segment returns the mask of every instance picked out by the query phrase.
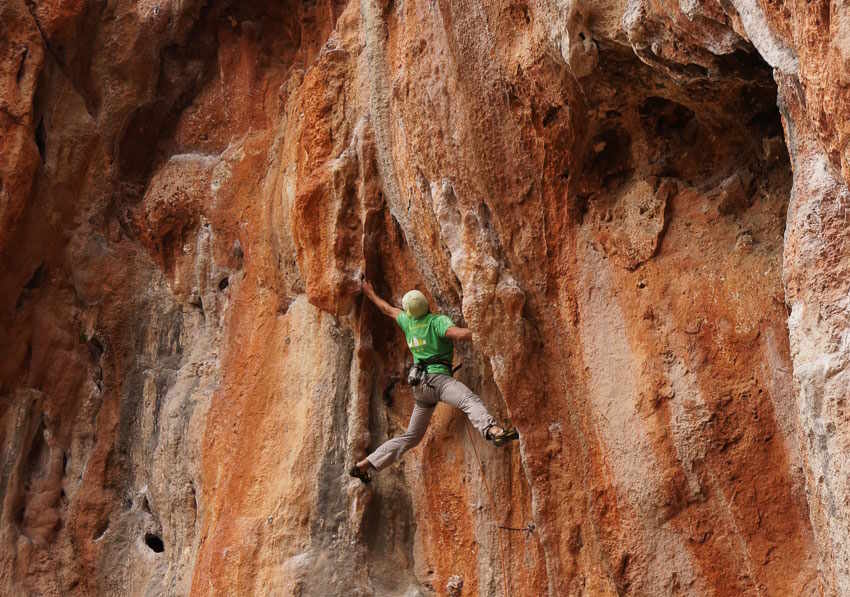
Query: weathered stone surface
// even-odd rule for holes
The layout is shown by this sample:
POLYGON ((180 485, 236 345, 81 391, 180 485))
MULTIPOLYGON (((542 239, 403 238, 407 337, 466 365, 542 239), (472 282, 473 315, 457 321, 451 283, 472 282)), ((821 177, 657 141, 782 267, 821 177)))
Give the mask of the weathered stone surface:
POLYGON ((553 2, 251 2, 8 2, 0 5, 0 424, 0 590, 3 594, 548 595, 842 595, 850 593, 850 457, 847 401, 850 384, 850 290, 847 14, 843 3, 772 3, 760 0, 553 2), (345 473, 368 449, 405 428, 413 400, 403 381, 408 353, 397 329, 358 294, 361 274, 394 303, 413 286, 475 334, 473 343, 458 347, 461 379, 522 434, 518 444, 501 450, 482 442, 459 413, 440 406, 421 445, 366 487, 345 473))

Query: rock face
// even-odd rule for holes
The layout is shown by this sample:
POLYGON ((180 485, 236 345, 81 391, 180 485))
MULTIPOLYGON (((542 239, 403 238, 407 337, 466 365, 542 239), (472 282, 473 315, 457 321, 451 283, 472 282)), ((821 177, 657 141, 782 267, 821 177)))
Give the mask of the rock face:
POLYGON ((323 0, 318 2, 0 2, 0 462, 0 593, 58 595, 850 595, 850 260, 850 8, 840 3, 753 0, 506 2, 323 0), (403 381, 408 353, 399 331, 358 293, 363 274, 393 303, 414 286, 475 337, 458 348, 459 377, 521 432, 520 442, 500 450, 484 442, 455 410, 439 406, 423 443, 366 487, 345 474, 351 463, 406 426, 413 399, 403 381))

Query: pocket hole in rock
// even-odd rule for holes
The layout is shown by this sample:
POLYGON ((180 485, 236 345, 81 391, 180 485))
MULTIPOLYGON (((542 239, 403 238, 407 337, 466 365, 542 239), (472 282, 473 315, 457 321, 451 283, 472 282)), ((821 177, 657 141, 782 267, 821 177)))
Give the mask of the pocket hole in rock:
POLYGON ((224 291, 229 285, 229 278, 227 277, 223 277, 220 282, 218 286, 219 290, 224 291))
POLYGON ((156 553, 160 553, 164 552, 164 543, 160 537, 152 533, 146 533, 144 539, 146 544, 150 549, 156 553))
POLYGON ((107 519, 98 524, 95 530, 93 535, 93 539, 96 540, 103 538, 109 527, 109 520, 107 519))

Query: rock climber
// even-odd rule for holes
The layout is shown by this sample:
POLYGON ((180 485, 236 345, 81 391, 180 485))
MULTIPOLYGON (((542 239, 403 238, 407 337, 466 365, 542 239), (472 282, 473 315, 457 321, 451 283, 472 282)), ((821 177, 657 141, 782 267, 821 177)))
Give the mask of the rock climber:
POLYGON ((471 330, 456 326, 447 315, 430 313, 427 298, 419 290, 411 290, 404 295, 401 309, 391 305, 376 294, 370 282, 362 281, 363 294, 384 314, 394 319, 404 334, 409 348, 414 358, 414 364, 407 380, 413 387, 415 403, 406 433, 385 442, 373 452, 350 469, 349 474, 366 483, 370 482, 372 470, 380 471, 399 459, 403 453, 417 445, 424 435, 437 403, 441 401, 461 409, 476 429, 488 440, 499 446, 518 438, 517 430, 500 427, 489 413, 479 397, 462 383, 452 377, 453 341, 467 341, 473 339, 471 330))

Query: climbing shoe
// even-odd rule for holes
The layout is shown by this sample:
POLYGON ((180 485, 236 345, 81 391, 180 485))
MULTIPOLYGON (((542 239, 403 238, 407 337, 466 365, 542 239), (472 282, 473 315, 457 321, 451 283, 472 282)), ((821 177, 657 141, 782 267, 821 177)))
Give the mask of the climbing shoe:
POLYGON ((371 476, 368 470, 364 471, 355 465, 349 471, 350 476, 355 477, 361 480, 364 484, 368 484, 371 480, 371 476))
POLYGON ((501 446, 511 441, 517 440, 519 436, 517 430, 513 428, 505 429, 498 433, 492 433, 489 429, 487 432, 487 439, 491 441, 496 447, 501 446))

